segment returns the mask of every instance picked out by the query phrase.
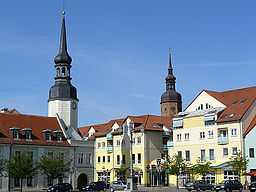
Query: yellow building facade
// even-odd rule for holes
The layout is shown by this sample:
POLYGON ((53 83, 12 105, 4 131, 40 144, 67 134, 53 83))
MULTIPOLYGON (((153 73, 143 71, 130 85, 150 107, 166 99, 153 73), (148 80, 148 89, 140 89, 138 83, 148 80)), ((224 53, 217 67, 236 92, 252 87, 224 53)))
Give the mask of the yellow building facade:
MULTIPOLYGON (((213 184, 217 184, 224 180, 233 179, 238 179, 238 175, 235 175, 230 164, 230 159, 240 152, 244 155, 243 133, 244 133, 256 112, 255 104, 255 100, 250 97, 250 90, 244 89, 222 92, 202 91, 183 112, 176 114, 173 119, 173 147, 168 147, 168 153, 170 157, 176 154, 182 157, 189 165, 189 169, 180 173, 178 185, 179 184, 181 188, 188 180, 194 180, 203 179, 202 175, 194 174, 193 169, 197 162, 210 162, 210 172, 204 179, 213 184)), ((176 176, 170 176, 170 184, 176 185, 177 181, 176 176)), ((240 179, 244 184, 244 176, 240 179)))

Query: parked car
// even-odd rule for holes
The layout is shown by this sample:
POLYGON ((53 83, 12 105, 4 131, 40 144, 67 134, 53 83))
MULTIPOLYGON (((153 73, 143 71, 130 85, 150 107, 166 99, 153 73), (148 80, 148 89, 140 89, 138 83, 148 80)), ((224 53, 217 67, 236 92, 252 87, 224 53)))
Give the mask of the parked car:
POLYGON ((239 181, 235 180, 226 180, 224 181, 223 181, 218 185, 215 187, 216 192, 220 191, 221 190, 225 190, 226 192, 230 192, 234 190, 240 190, 238 191, 242 192, 243 186, 239 181))
POLYGON ((67 183, 59 183, 47 189, 48 192, 71 192, 73 188, 71 184, 67 183))
POLYGON ((252 182, 249 186, 249 188, 250 192, 255 192, 256 188, 256 181, 254 182, 252 182))
POLYGON ((105 183, 106 182, 100 181, 96 182, 93 182, 88 185, 87 185, 83 187, 82 186, 82 190, 87 191, 99 191, 101 190, 106 191, 107 187, 105 183))
POLYGON ((203 180, 197 180, 195 181, 191 181, 185 184, 185 188, 189 191, 194 190, 200 191, 201 190, 205 191, 203 190, 210 190, 214 191, 214 185, 210 184, 203 180))
POLYGON ((126 190, 127 187, 125 182, 119 181, 113 181, 112 183, 111 181, 110 187, 109 187, 111 192, 118 190, 126 190))

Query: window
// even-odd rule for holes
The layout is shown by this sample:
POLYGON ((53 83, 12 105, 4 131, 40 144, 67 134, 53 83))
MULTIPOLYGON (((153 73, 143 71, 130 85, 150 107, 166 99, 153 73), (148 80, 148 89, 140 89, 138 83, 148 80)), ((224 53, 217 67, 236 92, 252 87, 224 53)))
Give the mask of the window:
POLYGON ((240 103, 244 103, 246 100, 247 99, 243 99, 243 101, 242 99, 240 103))
POLYGON ((27 177, 27 186, 32 186, 32 183, 33 177, 27 177))
POLYGON ((189 151, 185 151, 186 157, 186 159, 184 159, 188 162, 190 162, 190 151, 188 150, 189 151))
POLYGON ((101 147, 101 143, 99 141, 97 144, 97 148, 100 148, 101 147))
POLYGON ((27 141, 30 141, 31 139, 31 131, 25 131, 25 136, 27 141))
POLYGON ((232 147, 232 155, 237 155, 237 147, 232 147))
POLYGON ((177 134, 177 141, 181 141, 181 134, 177 134))
POLYGON ((209 159, 210 161, 214 161, 215 160, 214 155, 214 149, 209 149, 209 159))
POLYGON ((14 185, 15 187, 19 187, 20 185, 20 179, 18 178, 14 178, 14 185))
POLYGON ((205 162, 206 161, 205 150, 206 149, 202 149, 201 152, 201 162, 205 162))
POLYGON ((105 148, 105 142, 102 142, 102 148, 105 148))
POLYGON ((235 100, 232 104, 236 104, 238 101, 239 100, 235 100))
POLYGON ((137 144, 141 144, 141 137, 137 137, 137 144))
POLYGON ((107 162, 110 163, 110 156, 107 156, 107 162))
POLYGON ((226 114, 225 114, 220 117, 223 118, 224 118, 228 115, 226 114))
POLYGON ((213 120, 209 120, 211 121, 205 121, 205 126, 214 126, 215 125, 215 121, 213 120))
POLYGON ((203 104, 201 104, 201 110, 203 110, 203 104))
POLYGON ((47 178, 47 186, 53 186, 53 179, 49 178, 47 178))
POLYGON ((228 148, 223 148, 223 156, 228 156, 228 148))
POLYGON ((178 155, 181 159, 182 157, 182 151, 178 151, 178 155))
POLYGON ((117 155, 117 159, 116 164, 119 165, 120 165, 120 155, 117 155))
POLYGON ((126 164, 125 155, 123 153, 122 158, 122 165, 125 165, 126 164))
POLYGON ((84 162, 84 154, 82 153, 78 153, 78 164, 83 164, 84 162))
POLYGON ((135 154, 132 154, 132 163, 135 164, 135 154))
POLYGON ((228 118, 230 118, 234 117, 235 113, 231 113, 228 118))
POLYGON ((116 146, 120 146, 121 142, 120 144, 120 140, 116 140, 116 146))
POLYGON ((208 107, 208 103, 206 103, 206 109, 208 109, 209 105, 208 107))
POLYGON ((45 140, 47 141, 51 141, 51 132, 45 132, 45 140))
POLYGON ((249 148, 249 158, 254 158, 254 148, 249 148))
POLYGON ((57 141, 60 142, 62 141, 62 134, 58 133, 57 136, 57 141))
POLYGON ((212 131, 208 131, 208 138, 211 139, 213 138, 213 131, 211 130, 212 131))
POLYGON ((101 159, 99 155, 98 157, 98 161, 96 162, 100 163, 101 160, 99 159, 101 159))
POLYGON ((231 129, 231 136, 237 136, 237 130, 238 129, 235 128, 231 129))
POLYGON ((15 139, 19 139, 19 131, 18 130, 14 130, 13 133, 13 138, 15 139))
POLYGON ((125 144, 125 139, 123 139, 121 143, 123 147, 125 144))
POLYGON ((92 164, 92 158, 91 153, 86 153, 86 164, 92 164))
POLYGON ((102 156, 102 163, 105 163, 105 156, 102 156))
POLYGON ((141 164, 141 153, 138 153, 138 164, 141 164))
POLYGON ((205 139, 205 132, 200 132, 200 139, 205 139))
POLYGON ((185 133, 184 141, 185 140, 189 140, 189 133, 185 133))

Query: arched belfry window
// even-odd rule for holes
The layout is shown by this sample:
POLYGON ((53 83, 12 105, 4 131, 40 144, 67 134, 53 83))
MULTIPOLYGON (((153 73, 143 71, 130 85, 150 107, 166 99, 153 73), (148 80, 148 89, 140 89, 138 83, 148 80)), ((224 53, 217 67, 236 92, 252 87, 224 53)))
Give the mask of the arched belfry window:
POLYGON ((66 76, 66 70, 64 66, 62 69, 62 76, 66 76))
POLYGON ((57 74, 55 75, 60 76, 60 70, 61 69, 57 68, 57 74))

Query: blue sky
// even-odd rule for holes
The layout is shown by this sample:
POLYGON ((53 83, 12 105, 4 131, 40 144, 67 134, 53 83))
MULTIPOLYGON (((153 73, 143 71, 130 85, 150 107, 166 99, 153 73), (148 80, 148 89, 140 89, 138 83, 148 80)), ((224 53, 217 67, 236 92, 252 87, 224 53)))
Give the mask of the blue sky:
MULTIPOLYGON (((168 50, 171 48, 174 73, 177 79, 176 87, 183 97, 183 108, 185 108, 202 89, 221 91, 252 86, 255 86, 256 52, 256 1, 250 0, 245 1, 221 0, 210 1, 200 0, 128 0, 78 0, 74 1, 66 0, 66 22, 69 53, 73 60, 71 69, 72 83, 78 90, 79 106, 79 125, 82 126, 107 122, 112 119, 133 115, 153 114, 160 115, 160 98, 165 89, 165 78, 167 74, 168 62, 168 50)), ((47 102, 49 89, 54 83, 55 72, 53 59, 58 53, 62 13, 62 0, 46 0, 42 1, 26 0, 8 0, 1 1, 0 22, 0 39, 1 83, 0 107, 17 108, 21 113, 39 115, 47 115, 48 106, 47 102)))

